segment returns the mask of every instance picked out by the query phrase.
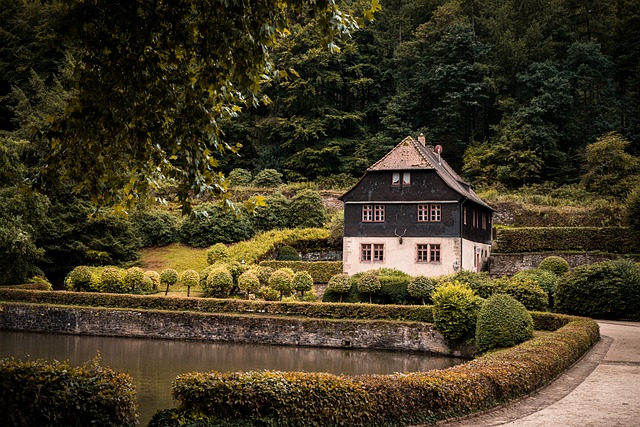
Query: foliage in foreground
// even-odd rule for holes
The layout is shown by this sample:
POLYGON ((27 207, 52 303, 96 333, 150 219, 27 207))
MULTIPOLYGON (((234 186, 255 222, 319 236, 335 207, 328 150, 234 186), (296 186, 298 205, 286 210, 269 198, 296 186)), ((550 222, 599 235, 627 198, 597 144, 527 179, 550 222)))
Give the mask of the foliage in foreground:
POLYGON ((422 423, 433 423, 438 420, 490 408, 506 401, 525 395, 549 382, 566 369, 595 343, 599 337, 597 324, 591 320, 555 315, 560 319, 559 330, 533 339, 517 346, 481 357, 468 363, 444 370, 419 373, 349 377, 318 373, 260 371, 241 373, 191 373, 180 375, 174 383, 173 395, 180 403, 179 409, 158 413, 155 418, 156 425, 178 425, 170 419, 188 418, 198 414, 202 419, 190 425, 199 426, 227 422, 231 425, 244 425, 252 421, 258 425, 289 426, 308 426, 310 419, 321 426, 369 426, 380 425, 397 426, 422 423))
POLYGON ((62 426, 137 426, 137 410, 135 400, 135 391, 129 375, 117 372, 99 365, 97 361, 78 367, 71 366, 66 362, 37 360, 33 361, 24 361, 9 359, 0 359, 0 398, 3 408, 3 424, 20 427, 64 425, 62 426))

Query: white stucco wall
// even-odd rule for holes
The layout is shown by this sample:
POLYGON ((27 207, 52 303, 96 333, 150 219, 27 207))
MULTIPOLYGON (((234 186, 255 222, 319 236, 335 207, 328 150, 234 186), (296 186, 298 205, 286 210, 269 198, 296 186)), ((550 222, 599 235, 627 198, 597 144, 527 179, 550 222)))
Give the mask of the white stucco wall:
POLYGON ((446 238, 426 237, 414 238, 404 237, 401 244, 398 237, 345 237, 343 241, 343 254, 344 272, 351 275, 361 272, 381 268, 396 268, 412 276, 422 275, 429 276, 437 276, 454 273, 454 262, 466 270, 478 271, 482 261, 482 249, 487 259, 490 253, 490 245, 482 244, 458 238, 446 238), (416 258, 417 254, 416 249, 416 244, 440 244, 441 258, 440 262, 417 263, 416 258), (384 244, 385 261, 361 262, 360 257, 360 244, 384 244), (474 254, 480 254, 479 265, 474 265, 474 254), (462 242, 462 263, 460 248, 462 242))

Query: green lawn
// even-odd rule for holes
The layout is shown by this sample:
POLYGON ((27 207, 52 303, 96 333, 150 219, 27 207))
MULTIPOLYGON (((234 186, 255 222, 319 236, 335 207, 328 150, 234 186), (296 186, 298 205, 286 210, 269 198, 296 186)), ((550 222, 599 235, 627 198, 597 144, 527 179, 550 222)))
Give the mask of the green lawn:
POLYGON ((194 248, 175 243, 162 247, 145 248, 141 250, 141 268, 148 270, 154 270, 158 272, 171 267, 180 273, 185 270, 192 269, 199 272, 207 266, 206 253, 208 248, 194 248))

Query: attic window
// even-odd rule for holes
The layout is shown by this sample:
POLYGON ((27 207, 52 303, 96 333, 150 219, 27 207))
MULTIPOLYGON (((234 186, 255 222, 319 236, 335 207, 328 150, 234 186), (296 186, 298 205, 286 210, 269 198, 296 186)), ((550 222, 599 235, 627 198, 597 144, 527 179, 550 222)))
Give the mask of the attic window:
POLYGON ((411 173, 409 172, 393 172, 392 175, 392 186, 410 186, 411 184, 411 173), (402 182, 401 180, 402 177, 402 182))
POLYGON ((411 176, 410 172, 404 172, 403 175, 402 185, 405 186, 407 186, 411 184, 411 176))

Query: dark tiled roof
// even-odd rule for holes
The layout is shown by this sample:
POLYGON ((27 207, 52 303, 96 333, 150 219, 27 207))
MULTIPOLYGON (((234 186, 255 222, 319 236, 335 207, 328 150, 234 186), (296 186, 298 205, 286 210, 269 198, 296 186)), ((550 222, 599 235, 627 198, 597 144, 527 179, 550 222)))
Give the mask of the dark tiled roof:
POLYGON ((400 170, 435 170, 439 177, 452 189, 462 196, 488 209, 495 210, 488 205, 472 190, 470 185, 461 178, 448 164, 444 159, 435 152, 433 146, 425 145, 408 136, 382 158, 368 169, 368 171, 400 170))

